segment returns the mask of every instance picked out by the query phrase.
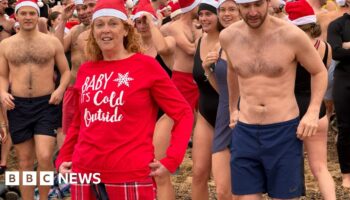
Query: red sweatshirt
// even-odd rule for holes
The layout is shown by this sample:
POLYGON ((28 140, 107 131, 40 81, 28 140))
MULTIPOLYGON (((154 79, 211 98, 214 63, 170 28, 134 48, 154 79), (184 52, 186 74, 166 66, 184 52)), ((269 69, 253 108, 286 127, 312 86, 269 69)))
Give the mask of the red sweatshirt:
POLYGON ((115 61, 86 62, 80 67, 74 88, 80 103, 56 162, 57 169, 64 161, 72 161, 72 172, 101 173, 102 183, 116 183, 143 180, 149 176, 150 171, 149 164, 154 158, 154 149, 152 141, 158 110, 158 106, 174 120, 170 145, 167 151, 167 156, 160 161, 170 172, 174 172, 183 159, 193 126, 194 117, 190 107, 159 64, 155 59, 141 54, 134 54, 128 58, 115 61))

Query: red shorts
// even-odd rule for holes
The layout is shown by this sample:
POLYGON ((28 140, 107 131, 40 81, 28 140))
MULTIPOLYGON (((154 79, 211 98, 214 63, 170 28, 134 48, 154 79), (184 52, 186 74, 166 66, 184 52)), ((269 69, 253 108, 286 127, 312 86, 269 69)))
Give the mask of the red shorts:
MULTIPOLYGON (((105 184, 107 195, 108 193, 109 200, 156 200, 156 190, 155 185, 152 179, 148 177, 148 179, 144 181, 113 184, 105 184)), ((96 200, 96 196, 90 184, 71 184, 71 200, 96 200)))
POLYGON ((192 110, 196 110, 198 106, 199 92, 198 86, 197 85, 193 78, 193 77, 192 73, 189 73, 177 71, 173 71, 172 74, 172 80, 173 82, 180 92, 182 94, 189 104, 191 106, 192 110))
POLYGON ((68 87, 64 94, 62 112, 62 126, 63 134, 67 134, 67 132, 73 120, 75 112, 79 105, 78 98, 75 97, 76 93, 74 91, 73 87, 68 87))

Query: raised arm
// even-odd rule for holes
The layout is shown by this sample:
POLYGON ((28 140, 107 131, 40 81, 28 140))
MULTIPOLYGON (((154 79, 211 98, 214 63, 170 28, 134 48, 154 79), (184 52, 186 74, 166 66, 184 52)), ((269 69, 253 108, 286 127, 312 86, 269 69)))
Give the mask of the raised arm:
POLYGON ((75 7, 74 3, 70 3, 72 4, 69 4, 63 9, 62 18, 61 22, 58 25, 56 30, 54 34, 60 41, 64 48, 64 52, 67 52, 69 49, 72 42, 72 33, 74 29, 74 26, 72 29, 66 36, 64 34, 65 26, 68 20, 72 17, 75 7))

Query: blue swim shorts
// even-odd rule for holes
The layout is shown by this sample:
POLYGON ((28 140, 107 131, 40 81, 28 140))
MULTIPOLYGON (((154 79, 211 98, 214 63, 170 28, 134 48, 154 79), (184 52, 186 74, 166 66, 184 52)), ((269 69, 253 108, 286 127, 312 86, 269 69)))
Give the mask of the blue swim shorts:
POLYGON ((299 121, 299 117, 288 121, 266 125, 254 125, 238 122, 233 131, 231 153, 231 172, 232 192, 237 195, 245 195, 261 193, 268 193, 269 197, 285 199, 294 198, 301 196, 303 191, 302 160, 303 153, 302 148, 302 141, 296 137, 296 132, 299 121))

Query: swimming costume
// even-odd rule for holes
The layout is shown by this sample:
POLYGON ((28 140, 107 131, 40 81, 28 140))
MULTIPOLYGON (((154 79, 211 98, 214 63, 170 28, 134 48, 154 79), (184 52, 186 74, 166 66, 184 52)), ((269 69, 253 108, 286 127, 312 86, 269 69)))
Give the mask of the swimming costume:
POLYGON ((216 116, 217 112, 219 95, 211 85, 204 74, 204 70, 202 66, 202 61, 200 57, 200 51, 201 37, 198 42, 198 44, 196 52, 194 58, 193 77, 196 82, 198 86, 200 95, 199 96, 199 112, 206 120, 208 122, 214 127, 215 127, 216 116))
POLYGON ((229 126, 230 117, 229 110, 228 94, 227 75, 227 62, 221 58, 222 50, 220 48, 219 54, 219 58, 215 66, 214 70, 217 84, 219 92, 219 99, 217 111, 215 127, 213 143, 212 150, 212 154, 226 149, 231 145, 232 130, 229 126))

